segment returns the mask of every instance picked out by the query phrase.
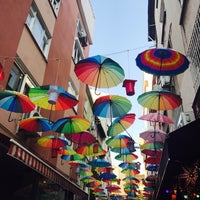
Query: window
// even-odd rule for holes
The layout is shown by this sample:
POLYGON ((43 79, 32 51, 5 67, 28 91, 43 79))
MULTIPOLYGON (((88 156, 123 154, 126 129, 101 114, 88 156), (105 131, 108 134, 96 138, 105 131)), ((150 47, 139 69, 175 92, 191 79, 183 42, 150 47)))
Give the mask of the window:
POLYGON ((78 38, 75 38, 74 46, 73 51, 72 57, 75 64, 79 61, 83 59, 84 58, 83 54, 83 50, 78 38))
POLYGON ((50 43, 50 34, 44 22, 43 21, 41 16, 35 4, 32 4, 32 5, 30 8, 26 22, 26 24, 33 36, 40 49, 46 57, 47 57, 49 49, 50 43))
POLYGON ((86 47, 87 45, 87 36, 86 32, 83 27, 79 19, 77 26, 77 36, 82 47, 86 47))
POLYGON ((57 16, 58 14, 58 13, 60 5, 61 0, 49 0, 53 9, 54 12, 57 16))

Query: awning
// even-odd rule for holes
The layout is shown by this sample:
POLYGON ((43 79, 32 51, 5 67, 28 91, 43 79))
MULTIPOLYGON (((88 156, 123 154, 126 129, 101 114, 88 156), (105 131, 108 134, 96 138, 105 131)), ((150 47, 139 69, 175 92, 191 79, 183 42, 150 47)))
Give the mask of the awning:
POLYGON ((165 142, 164 146, 158 174, 158 179, 156 184, 156 188, 153 199, 158 199, 167 198, 166 194, 167 196, 166 190, 168 190, 174 186, 177 182, 177 178, 182 172, 183 174, 183 169, 182 167, 186 165, 191 165, 195 163, 196 163, 196 161, 200 159, 200 147, 199 149, 200 141, 200 133, 199 135, 200 127, 200 119, 198 119, 170 133, 168 137, 165 142))
POLYGON ((81 196, 82 199, 88 199, 88 194, 77 185, 69 180, 68 177, 64 176, 62 173, 55 169, 38 157, 14 140, 12 139, 10 139, 10 147, 7 154, 18 160, 47 178, 56 183, 60 185, 67 190, 72 192, 73 193, 78 195, 81 196))

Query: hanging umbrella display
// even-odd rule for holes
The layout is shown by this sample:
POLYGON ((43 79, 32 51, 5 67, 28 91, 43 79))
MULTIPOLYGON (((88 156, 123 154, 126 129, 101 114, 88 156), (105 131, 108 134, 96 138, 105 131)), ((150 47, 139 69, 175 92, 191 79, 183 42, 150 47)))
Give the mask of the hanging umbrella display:
POLYGON ((90 145, 85 145, 79 146, 76 150, 77 153, 87 156, 98 156, 105 155, 106 153, 106 152, 99 143, 94 143, 90 145))
POLYGON ((52 154, 51 156, 54 158, 57 157, 58 151, 60 148, 66 146, 68 144, 66 139, 65 138, 51 135, 46 136, 42 137, 37 140, 37 144, 43 147, 50 148, 51 148, 52 154))
POLYGON ((101 173, 100 176, 99 176, 102 181, 106 181, 114 179, 117 177, 113 172, 108 173, 104 172, 105 173, 101 173))
POLYGON ((122 179, 122 180, 126 182, 127 181, 136 181, 138 184, 140 182, 139 179, 136 178, 132 176, 128 176, 122 179))
POLYGON ((136 149, 133 150, 135 151, 130 151, 130 149, 128 148, 122 148, 116 147, 118 148, 112 148, 111 146, 110 151, 111 151, 115 153, 124 154, 131 154, 131 153, 136 151, 136 149))
POLYGON ((76 75, 82 82, 91 86, 95 87, 95 92, 97 88, 110 88, 116 86, 122 82, 124 78, 124 71, 119 64, 110 58, 102 56, 103 55, 97 55, 95 56, 89 57, 85 59, 81 60, 75 65, 75 69, 74 70, 76 75))
POLYGON ((140 95, 139 95, 137 99, 138 103, 144 107, 154 110, 172 110, 178 107, 182 104, 182 100, 179 95, 177 95, 169 91, 165 90, 155 90, 147 92, 146 92, 140 95))
POLYGON ((133 162, 131 163, 127 162, 123 162, 119 164, 119 168, 120 167, 123 169, 140 169, 140 164, 141 166, 140 162, 133 162))
POLYGON ((112 137, 106 140, 106 144, 110 147, 115 148, 127 148, 129 143, 131 142, 134 143, 136 142, 130 137, 125 135, 118 135, 114 137, 112 137))
POLYGON ((137 169, 124 169, 120 172, 127 175, 132 176, 139 174, 141 172, 137 169))
POLYGON ((145 140, 147 142, 164 142, 164 141, 166 137, 166 133, 164 131, 158 130, 149 130, 145 131, 139 134, 139 136, 145 140))
POLYGON ((153 182, 157 179, 157 175, 151 174, 152 175, 148 175, 145 180, 148 181, 153 182))
POLYGON ((82 168, 80 167, 79 175, 83 177, 88 176, 92 176, 93 174, 89 168, 82 168))
POLYGON ((96 99, 96 100, 93 105, 93 111, 96 116, 98 116, 111 119, 117 117, 122 116, 128 113, 132 106, 131 102, 126 98, 122 96, 116 95, 105 95, 107 96, 102 96, 96 99))
POLYGON ((88 164, 94 167, 106 167, 111 165, 111 163, 103 159, 98 158, 96 159, 95 159, 89 162, 88 164))
POLYGON ((41 117, 42 116, 33 116, 35 117, 30 117, 22 120, 20 121, 19 126, 20 128, 26 130, 26 131, 35 132, 46 132, 51 130, 52 128, 52 122, 49 121, 49 119, 41 117))
POLYGON ((137 119, 144 120, 151 122, 155 122, 156 124, 156 122, 169 124, 173 124, 174 122, 168 117, 164 115, 159 112, 152 112, 154 113, 150 113, 142 116, 137 119))
POLYGON ((91 188, 98 187, 102 185, 101 182, 102 181, 96 180, 92 181, 94 182, 90 182, 85 185, 87 187, 91 188))
POLYGON ((139 157, 137 155, 133 154, 117 154, 119 155, 115 156, 115 159, 120 161, 131 162, 137 159, 139 157))
POLYGON ((86 183, 88 183, 96 181, 97 179, 93 177, 89 176, 86 176, 82 178, 81 177, 80 181, 86 183))
POLYGON ((95 136, 91 133, 87 131, 82 131, 82 132, 70 134, 66 134, 65 137, 69 140, 75 143, 80 145, 81 143, 81 145, 84 144, 88 145, 94 143, 96 140, 95 136))
POLYGON ((131 113, 130 114, 126 114, 122 116, 115 119, 109 127, 107 131, 107 135, 110 136, 115 136, 119 134, 120 133, 121 133, 127 129, 134 123, 135 119, 135 114, 131 113))
POLYGON ((66 91, 62 88, 58 86, 54 85, 46 85, 42 86, 39 86, 34 88, 30 88, 28 95, 31 100, 38 106, 45 109, 50 110, 54 110, 52 111, 59 110, 66 110, 71 108, 75 106, 78 102, 78 100, 72 95, 66 91))
POLYGON ((153 48, 144 51, 137 56, 136 59, 136 64, 142 71, 159 76, 164 75, 173 76, 182 73, 187 69, 189 65, 189 61, 186 56, 185 56, 179 52, 168 48, 153 48))
POLYGON ((82 117, 76 116, 70 116, 68 117, 67 117, 59 119, 53 124, 52 129, 52 130, 56 132, 65 134, 78 133, 84 131, 90 127, 90 121, 82 117))
POLYGON ((0 108, 4 109, 5 110, 10 111, 10 115, 9 116, 8 121, 12 121, 11 117, 11 113, 13 112, 18 113, 27 113, 33 111, 35 108, 35 104, 25 95, 21 93, 14 91, 6 90, 4 91, 0 91, 0 108))

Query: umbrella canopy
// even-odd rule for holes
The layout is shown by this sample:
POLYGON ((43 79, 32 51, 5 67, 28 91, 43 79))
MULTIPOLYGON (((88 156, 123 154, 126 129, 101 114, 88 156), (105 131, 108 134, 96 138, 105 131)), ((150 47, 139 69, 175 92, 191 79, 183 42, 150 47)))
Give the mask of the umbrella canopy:
POLYGON ((111 163, 103 159, 98 159, 100 158, 96 159, 95 159, 89 162, 88 164, 94 167, 106 167, 111 165, 111 163))
POLYGON ((162 150, 160 149, 155 149, 157 150, 151 149, 142 149, 141 151, 142 153, 147 155, 150 156, 161 156, 162 154, 162 150))
POLYGON ((136 178, 132 176, 128 176, 122 179, 122 180, 126 182, 129 181, 136 181, 136 183, 139 183, 140 182, 139 179, 136 178))
POLYGON ((130 114, 126 114, 115 119, 109 127, 107 131, 107 135, 110 136, 115 136, 129 128, 134 122, 135 120, 135 114, 131 113, 130 114))
POLYGON ((34 132, 43 132, 50 131, 52 128, 52 122, 49 121, 49 119, 41 117, 42 116, 35 116, 33 117, 27 118, 20 121, 19 126, 21 128, 27 131, 34 132))
POLYGON ((185 56, 179 52, 173 50, 168 48, 153 48, 144 51, 137 56, 136 59, 136 65, 142 70, 148 73, 153 74, 158 76, 165 75, 173 76, 182 73, 187 69, 189 65, 189 61, 186 56, 185 56))
POLYGON ((120 186, 112 184, 110 184, 106 186, 106 189, 110 192, 112 192, 120 189, 120 186))
POLYGON ((76 154, 75 150, 71 147, 66 145, 67 146, 61 147, 58 151, 58 153, 64 155, 71 155, 76 154))
POLYGON ((146 178, 146 181, 150 181, 151 182, 156 180, 157 176, 158 175, 156 175, 150 174, 152 175, 148 175, 146 178))
POLYGON ((105 181, 115 179, 117 176, 112 172, 108 173, 104 172, 99 175, 101 176, 99 176, 101 180, 105 181))
POLYGON ((140 169, 140 164, 141 166, 140 162, 134 162, 130 163, 126 162, 123 162, 119 164, 119 168, 120 167, 123 169, 140 169))
POLYGON ((92 188, 101 186, 101 181, 97 180, 92 181, 94 182, 90 182, 86 184, 86 187, 92 188))
POLYGON ((133 176, 138 174, 141 172, 137 169, 124 169, 120 172, 122 173, 130 176, 132 175, 133 176))
POLYGON ((33 102, 38 106, 45 109, 50 110, 66 110, 71 108, 75 106, 78 102, 78 100, 72 95, 66 91, 62 88, 58 86, 52 85, 45 85, 43 86, 39 86, 34 88, 30 88, 28 95, 33 102))
POLYGON ((163 142, 153 142, 151 143, 146 143, 140 146, 141 149, 143 150, 144 149, 155 150, 159 149, 158 150, 163 148, 163 144, 164 146, 163 142))
POLYGON ((27 113, 33 111, 35 108, 35 104, 25 95, 21 93, 14 91, 6 90, 4 91, 0 91, 0 108, 4 109, 5 110, 10 111, 10 113, 8 121, 13 121, 9 118, 11 118, 11 112, 20 113, 27 113))
POLYGON ((69 134, 74 133, 78 133, 84 131, 90 127, 90 123, 89 120, 86 119, 78 116, 70 116, 68 117, 62 118, 58 120, 53 124, 52 129, 54 131, 60 133, 69 134))
POLYGON ((182 104, 182 100, 179 95, 177 95, 169 91, 165 90, 155 90, 147 92, 146 92, 140 95, 139 95, 137 99, 138 103, 144 107, 154 110, 172 110, 178 107, 182 104))
POLYGON ((125 135, 118 135, 114 137, 112 137, 106 140, 106 144, 111 147, 114 148, 127 148, 129 143, 131 142, 134 143, 136 142, 130 137, 125 135))
POLYGON ((159 164, 149 164, 146 168, 147 171, 156 172, 157 172, 159 168, 159 164))
POLYGON ((112 119, 113 117, 117 117, 122 116, 128 113, 132 106, 131 102, 125 97, 117 95, 105 95, 107 96, 102 96, 96 99, 96 100, 93 105, 93 111, 96 116, 105 117, 103 118, 108 118, 112 119))
POLYGON ((160 130, 148 130, 146 131, 145 131, 139 134, 139 136, 145 140, 147 142, 164 142, 164 141, 166 137, 166 133, 160 130))
POLYGON ((81 182, 88 183, 96 181, 96 180, 98 180, 93 177, 90 176, 86 176, 80 179, 81 182))
POLYGON ((58 149, 67 145, 68 144, 66 139, 62 137, 50 135, 42 137, 40 137, 37 141, 37 142, 40 146, 54 149, 58 149))
POLYGON ((144 161, 146 164, 159 164, 160 163, 161 157, 153 156, 149 156, 151 157, 147 157, 144 161))
POLYGON ((83 168, 87 168, 90 166, 88 164, 81 160, 76 160, 72 161, 69 161, 68 164, 73 167, 79 167, 83 168))
POLYGON ((78 147, 76 150, 77 153, 87 156, 98 156, 105 155, 106 153, 106 152, 99 143, 93 143, 93 144, 86 146, 88 145, 83 145, 78 147))
POLYGON ((173 124, 174 123, 171 119, 164 115, 159 112, 153 112, 155 113, 150 113, 142 116, 137 119, 144 120, 151 122, 157 122, 169 124, 173 124))
POLYGON ((77 144, 84 144, 88 145, 94 143, 96 140, 95 136, 91 133, 87 131, 82 131, 82 132, 70 134, 66 134, 65 137, 69 140, 77 144))
POLYGON ((80 154, 75 153, 75 154, 68 155, 66 154, 61 155, 61 159, 67 161, 74 161, 81 160, 85 158, 86 157, 80 154))
POLYGON ((81 60, 75 65, 75 69, 74 70, 77 77, 83 82, 91 86, 94 86, 96 91, 96 88, 110 88, 115 86, 119 84, 123 81, 124 77, 124 71, 119 64, 110 58, 105 57, 101 55, 97 55, 95 56, 89 57, 85 59, 81 60))
POLYGON ((117 154, 119 155, 115 156, 115 159, 120 161, 131 162, 137 159, 139 157, 137 155, 133 154, 117 154))
POLYGON ((111 146, 110 151, 111 151, 115 153, 124 154, 130 154, 135 151, 137 150, 135 149, 134 151, 130 151, 130 149, 128 148, 119 148, 121 147, 112 148, 111 146))

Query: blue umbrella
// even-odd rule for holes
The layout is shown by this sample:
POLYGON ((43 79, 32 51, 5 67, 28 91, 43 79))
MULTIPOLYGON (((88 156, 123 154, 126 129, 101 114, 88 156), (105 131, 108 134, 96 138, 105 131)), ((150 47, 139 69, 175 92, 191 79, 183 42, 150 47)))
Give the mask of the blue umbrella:
POLYGON ((103 159, 98 159, 100 158, 96 159, 95 159, 89 162, 88 164, 94 167, 104 167, 111 166, 111 163, 103 159))
POLYGON ((149 164, 146 168, 146 170, 151 171, 156 171, 154 172, 158 171, 159 167, 159 164, 149 164))
POLYGON ((103 172, 105 173, 103 173, 100 175, 100 179, 104 180, 103 181, 115 179, 117 177, 113 172, 107 173, 103 172))

